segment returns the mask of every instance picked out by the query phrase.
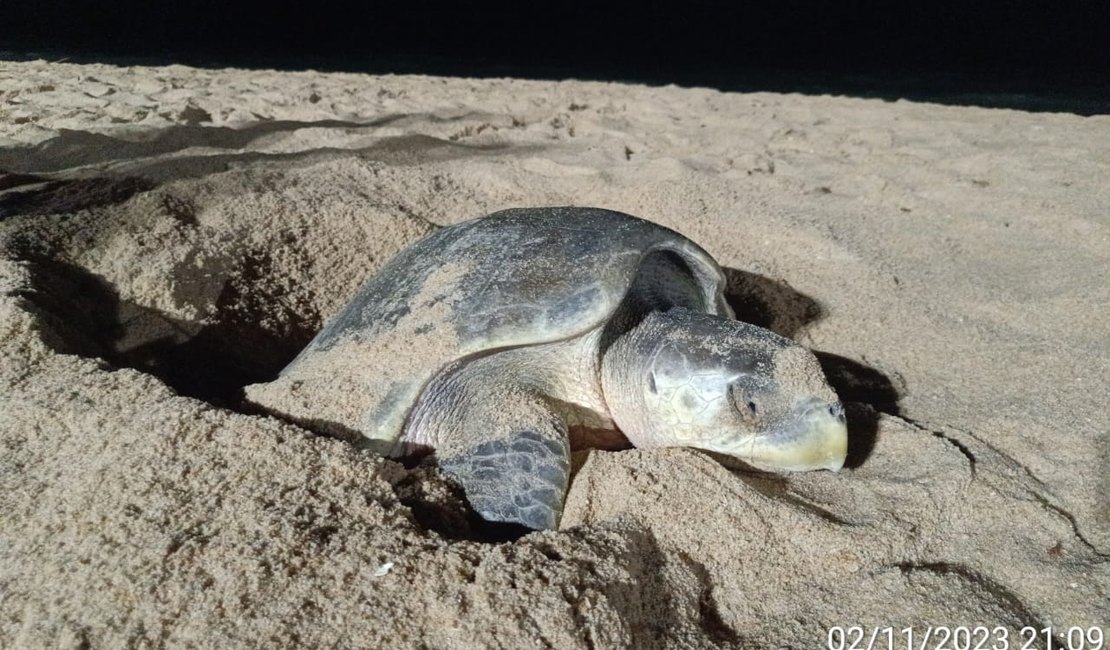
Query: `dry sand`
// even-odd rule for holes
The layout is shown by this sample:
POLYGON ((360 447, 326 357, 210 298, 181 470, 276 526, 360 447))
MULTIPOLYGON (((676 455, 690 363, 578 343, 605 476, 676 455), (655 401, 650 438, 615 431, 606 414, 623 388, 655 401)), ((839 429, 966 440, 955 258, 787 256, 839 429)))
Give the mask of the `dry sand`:
POLYGON ((1110 118, 851 99, 591 83, 69 65, 0 62, 0 647, 822 647, 830 625, 991 625, 1066 628, 1110 625, 1110 118), (619 209, 673 227, 703 245, 730 270, 733 303, 742 314, 818 349, 851 417, 851 467, 840 473, 758 474, 690 450, 591 452, 580 456, 561 530, 500 544, 471 539, 461 498, 431 467, 405 467, 241 406, 239 388, 272 377, 390 254, 436 227, 507 207, 560 204, 619 209))

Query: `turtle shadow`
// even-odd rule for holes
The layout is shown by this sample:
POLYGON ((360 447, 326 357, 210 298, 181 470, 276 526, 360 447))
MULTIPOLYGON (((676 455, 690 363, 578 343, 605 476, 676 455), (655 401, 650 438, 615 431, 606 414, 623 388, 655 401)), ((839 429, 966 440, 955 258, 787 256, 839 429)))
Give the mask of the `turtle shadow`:
POLYGON ((822 318, 825 312, 818 302, 809 296, 795 290, 787 284, 761 275, 725 266, 724 271, 726 279, 725 298, 739 320, 759 326, 788 338, 794 338, 805 326, 822 318))
MULTIPOLYGON (((848 430, 848 453, 845 466, 851 468, 858 467, 866 461, 876 443, 880 413, 898 415, 901 394, 893 380, 881 371, 862 362, 828 352, 813 350, 829 383, 846 406, 848 430)), ((746 271, 725 267, 726 285, 725 298, 736 314, 737 319, 763 327, 788 338, 795 338, 807 326, 821 319, 826 314, 817 300, 792 288, 788 284, 746 271)))
POLYGON ((813 350, 830 384, 845 405, 848 430, 848 451, 844 467, 856 468, 862 465, 870 455, 876 443, 881 414, 900 416, 899 402, 901 394, 889 376, 874 368, 862 363, 836 354, 813 350))

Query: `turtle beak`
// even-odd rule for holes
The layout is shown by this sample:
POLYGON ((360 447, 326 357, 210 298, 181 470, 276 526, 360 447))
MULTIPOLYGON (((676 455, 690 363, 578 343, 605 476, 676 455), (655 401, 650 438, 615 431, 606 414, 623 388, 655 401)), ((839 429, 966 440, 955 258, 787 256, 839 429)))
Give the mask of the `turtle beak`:
POLYGON ((740 453, 741 458, 762 469, 774 471, 803 471, 821 469, 836 471, 842 469, 847 453, 847 428, 843 405, 839 402, 831 403, 811 400, 795 409, 795 414, 786 425, 753 438, 748 449, 743 450, 751 455, 746 458, 740 453))

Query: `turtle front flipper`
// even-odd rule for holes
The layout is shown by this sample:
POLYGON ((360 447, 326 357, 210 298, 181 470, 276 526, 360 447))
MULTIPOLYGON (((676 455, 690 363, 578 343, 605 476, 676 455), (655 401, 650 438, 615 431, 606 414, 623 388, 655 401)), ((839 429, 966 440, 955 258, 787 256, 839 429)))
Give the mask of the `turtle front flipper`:
POLYGON ((567 487, 569 470, 569 445, 565 431, 533 427, 519 428, 503 438, 485 441, 439 460, 439 466, 449 477, 461 485, 473 509, 485 520, 521 525, 534 530, 555 529, 558 524, 567 487))
POLYGON ((430 444, 434 447, 437 464, 447 477, 461 486, 473 510, 486 521, 519 525, 534 530, 554 529, 558 525, 569 480, 570 448, 566 423, 537 391, 505 379, 510 369, 487 362, 479 362, 444 373, 427 388, 414 413, 405 437, 410 442, 430 444), (490 375, 502 374, 498 380, 490 375))

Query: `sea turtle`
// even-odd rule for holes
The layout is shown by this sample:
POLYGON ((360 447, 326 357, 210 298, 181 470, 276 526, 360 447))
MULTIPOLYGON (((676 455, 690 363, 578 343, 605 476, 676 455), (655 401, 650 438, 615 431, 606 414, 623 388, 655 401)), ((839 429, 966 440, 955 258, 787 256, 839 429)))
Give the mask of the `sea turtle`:
POLYGON ((561 207, 506 210, 443 228, 405 248, 375 274, 273 382, 247 387, 248 400, 317 429, 325 429, 393 457, 433 450, 440 470, 462 487, 471 506, 484 519, 544 530, 557 527, 567 486, 572 448, 687 446, 731 455, 759 468, 774 470, 840 469, 847 453, 844 410, 810 351, 766 329, 735 320, 723 296, 725 280, 719 265, 702 248, 672 230, 626 214, 597 208, 561 207))

